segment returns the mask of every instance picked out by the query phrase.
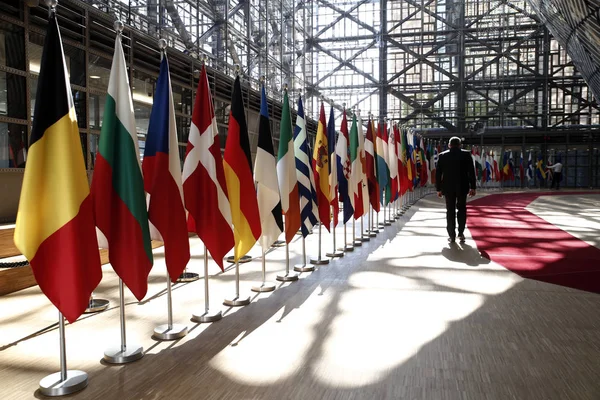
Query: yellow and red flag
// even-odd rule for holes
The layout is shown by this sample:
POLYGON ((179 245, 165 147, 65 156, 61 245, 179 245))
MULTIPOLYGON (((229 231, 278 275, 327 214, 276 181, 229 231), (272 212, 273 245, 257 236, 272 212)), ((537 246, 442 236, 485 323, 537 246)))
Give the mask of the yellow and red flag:
POLYGON ((317 202, 319 213, 319 220, 329 232, 331 219, 330 202, 331 202, 329 180, 329 157, 328 140, 326 132, 326 123, 324 107, 323 103, 321 103, 320 115, 318 124, 317 131, 313 153, 313 168, 316 186, 317 202))
POLYGON ((16 246, 29 261, 34 275, 42 291, 70 322, 74 322, 86 309, 91 293, 100 282, 102 275, 94 222, 92 204, 73 100, 69 83, 60 34, 55 14, 51 12, 41 62, 31 137, 17 217, 14 239, 16 246))
POLYGON ((236 77, 233 88, 227 140, 224 155, 224 169, 228 194, 231 208, 232 219, 234 230, 234 256, 235 262, 247 254, 261 236, 262 231, 256 191, 254 182, 249 139, 243 104, 239 77, 236 77))

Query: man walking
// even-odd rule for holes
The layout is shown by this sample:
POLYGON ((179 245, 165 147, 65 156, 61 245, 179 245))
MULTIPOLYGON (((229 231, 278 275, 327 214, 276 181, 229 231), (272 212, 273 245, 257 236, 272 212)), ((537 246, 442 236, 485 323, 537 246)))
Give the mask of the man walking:
POLYGON ((436 187, 438 198, 444 196, 446 200, 447 222, 447 230, 449 237, 448 241, 454 244, 456 236, 456 220, 458 220, 458 237, 461 242, 465 242, 464 232, 467 217, 466 204, 467 195, 474 196, 476 192, 476 182, 474 164, 470 152, 461 149, 461 140, 457 137, 451 137, 449 144, 450 149, 442 152, 439 156, 436 173, 436 187), (455 212, 458 208, 458 214, 455 212))

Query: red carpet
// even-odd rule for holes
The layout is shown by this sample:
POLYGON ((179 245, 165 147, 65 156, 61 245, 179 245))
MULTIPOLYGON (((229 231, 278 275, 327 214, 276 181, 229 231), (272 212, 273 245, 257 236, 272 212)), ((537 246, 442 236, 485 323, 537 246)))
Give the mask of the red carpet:
POLYGON ((590 245, 526 210, 525 207, 540 196, 555 195, 590 194, 599 194, 596 192, 539 192, 529 193, 493 194, 468 202, 468 227, 481 253, 490 259, 523 277, 597 293, 600 293, 600 249, 590 245))

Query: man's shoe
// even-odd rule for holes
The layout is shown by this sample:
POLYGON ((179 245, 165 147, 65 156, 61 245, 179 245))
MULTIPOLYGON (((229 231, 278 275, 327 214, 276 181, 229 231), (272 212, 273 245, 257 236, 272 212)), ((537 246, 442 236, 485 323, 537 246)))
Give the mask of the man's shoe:
POLYGON ((458 237, 460 242, 463 243, 465 242, 465 238, 464 234, 459 234, 458 237))
POLYGON ((449 237, 448 240, 449 243, 455 243, 455 238, 453 237, 449 237))

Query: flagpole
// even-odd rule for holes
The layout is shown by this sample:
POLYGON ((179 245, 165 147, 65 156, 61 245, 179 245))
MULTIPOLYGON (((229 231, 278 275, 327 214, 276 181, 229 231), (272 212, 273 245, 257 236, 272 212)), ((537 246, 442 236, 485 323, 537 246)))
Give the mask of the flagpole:
MULTIPOLYGON (((275 278, 279 281, 284 282, 296 281, 299 279, 298 274, 294 272, 290 272, 289 265, 290 258, 289 257, 289 245, 286 240, 286 267, 285 274, 283 275, 279 275, 275 278)), ((296 268, 293 269, 296 270, 296 268)))
MULTIPOLYGON (((343 227, 344 233, 344 244, 343 248, 337 249, 347 252, 352 252, 354 249, 354 245, 353 243, 349 244, 347 240, 347 223, 344 223, 343 227)), ((353 229, 353 233, 354 235, 354 231, 353 229)))
POLYGON ((59 310, 59 339, 60 361, 60 371, 46 376, 39 383, 39 389, 40 393, 46 396, 52 397, 68 395, 79 391, 88 386, 88 376, 85 372, 78 370, 67 370, 65 329, 64 318, 59 310))
POLYGON ((305 238, 306 237, 302 236, 302 264, 298 264, 294 266, 294 271, 299 272, 311 272, 315 270, 315 267, 311 265, 306 265, 306 249, 305 238))
POLYGON ((109 305, 109 300, 104 299, 100 299, 94 298, 94 296, 93 292, 92 292, 89 299, 88 306, 84 312, 84 313, 88 314, 103 311, 107 309, 109 305))
MULTIPOLYGON (((356 218, 355 220, 353 216, 352 221, 352 239, 353 245, 354 247, 358 247, 362 246, 362 238, 360 238, 360 239, 356 237, 356 218)), ((362 232, 361 235, 362 237, 362 232)))
MULTIPOLYGON (((333 247, 331 252, 326 253, 326 256, 334 258, 338 257, 342 257, 344 256, 344 252, 336 249, 336 227, 332 218, 332 231, 331 231, 333 239, 333 247)), ((335 211, 333 206, 330 207, 335 211)))
POLYGON ((173 324, 172 307, 172 285, 170 277, 167 270, 167 297, 168 319, 168 323, 166 324, 160 325, 154 329, 153 337, 159 340, 169 341, 178 339, 187 335, 188 331, 187 326, 180 324, 173 324))
POLYGON ((205 244, 204 253, 204 279, 205 301, 205 309, 203 314, 192 314, 192 321, 201 323, 205 323, 214 322, 222 319, 222 314, 220 310, 215 312, 210 312, 209 299, 209 286, 208 279, 209 281, 208 266, 208 250, 205 244))
MULTIPOLYGON (((188 331, 186 326, 181 324, 173 325, 172 310, 172 288, 170 276, 167 269, 167 298, 168 320, 167 324, 160 325, 154 329, 153 337, 159 340, 174 340, 186 336, 188 331)), ((163 38, 158 39, 158 45, 162 60, 164 59, 167 46, 167 41, 163 38)))
POLYGON ((324 265, 329 264, 329 259, 322 259, 321 256, 321 248, 322 228, 322 224, 323 223, 319 222, 318 243, 318 256, 315 260, 313 257, 310 261, 311 264, 316 265, 324 265))
POLYGON ((269 292, 274 291, 276 286, 272 283, 270 282, 266 282, 266 257, 264 249, 262 249, 262 281, 260 285, 255 285, 250 289, 254 292, 269 292))
POLYGON ((226 298, 223 302, 224 305, 232 307, 246 306, 246 305, 250 304, 250 297, 248 296, 240 299, 240 287, 239 260, 235 262, 235 296, 232 298, 226 298))
POLYGON ((125 302, 124 301, 124 285, 122 279, 119 279, 120 314, 121 343, 119 347, 116 346, 112 347, 105 351, 104 356, 105 361, 112 364, 122 364, 135 361, 143 357, 143 347, 136 344, 131 344, 127 345, 126 340, 125 302))

